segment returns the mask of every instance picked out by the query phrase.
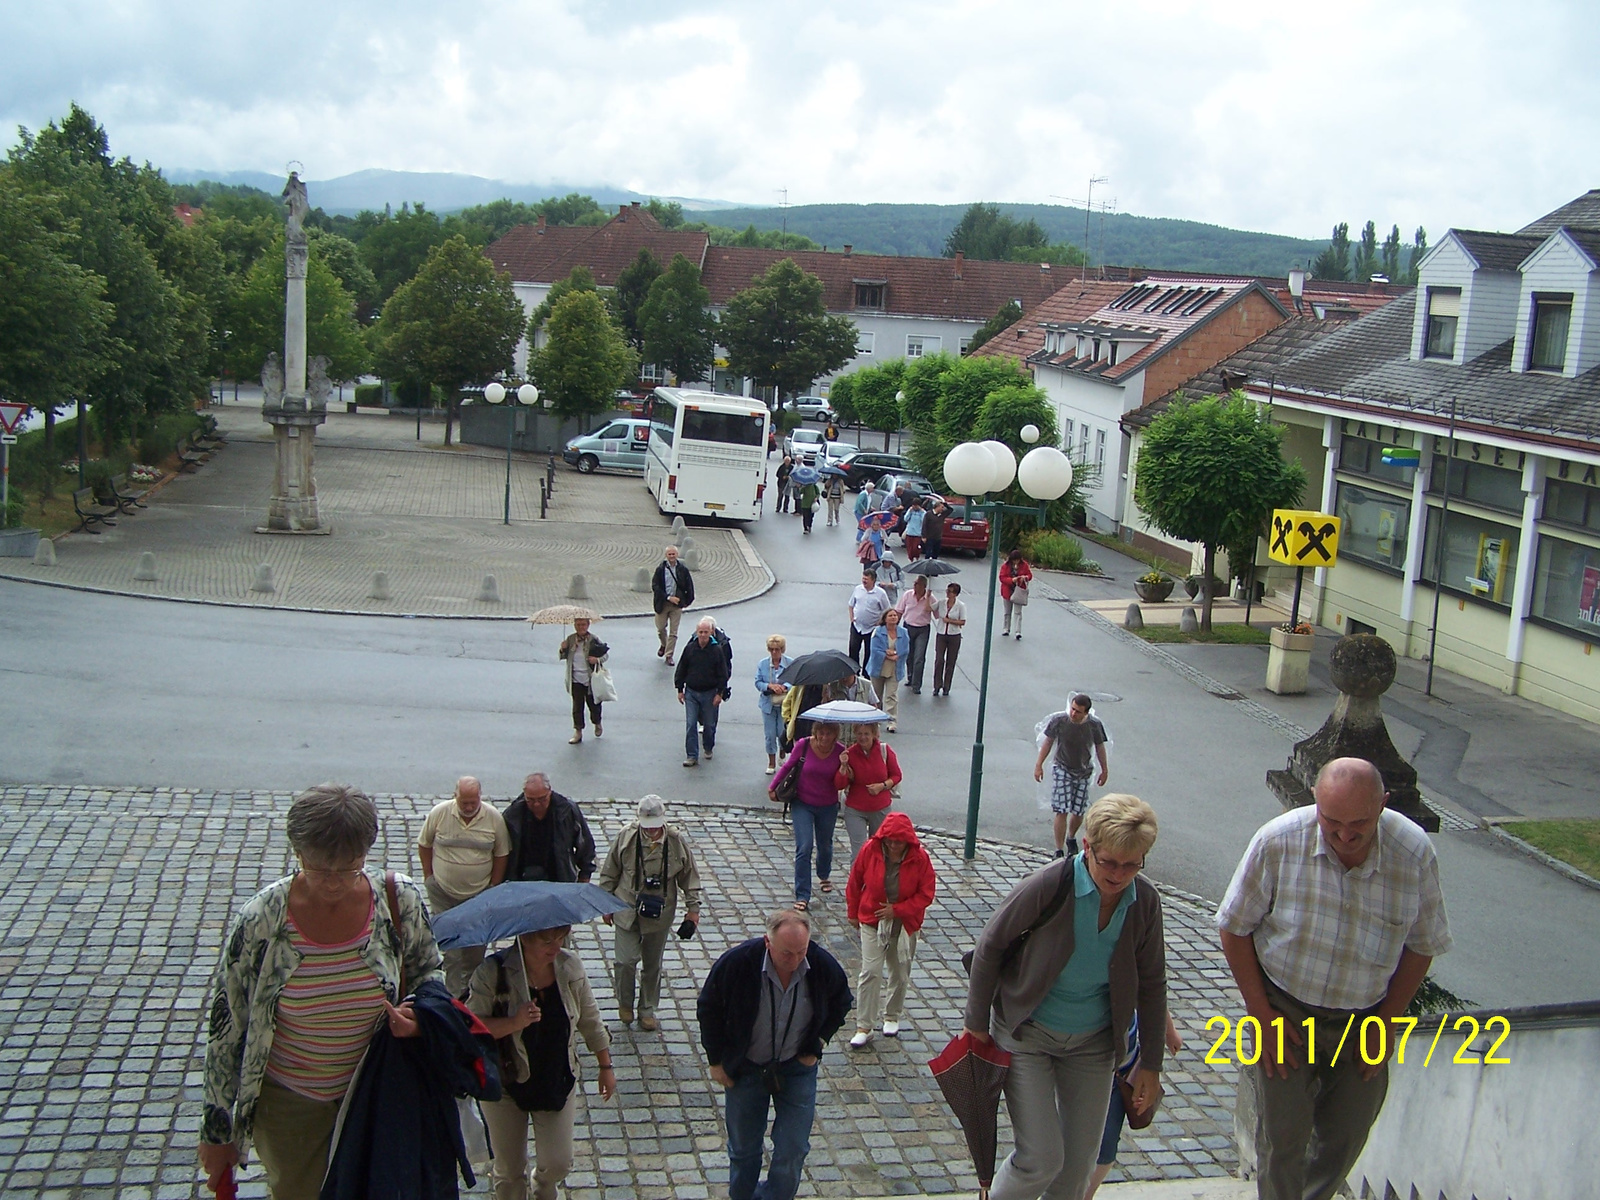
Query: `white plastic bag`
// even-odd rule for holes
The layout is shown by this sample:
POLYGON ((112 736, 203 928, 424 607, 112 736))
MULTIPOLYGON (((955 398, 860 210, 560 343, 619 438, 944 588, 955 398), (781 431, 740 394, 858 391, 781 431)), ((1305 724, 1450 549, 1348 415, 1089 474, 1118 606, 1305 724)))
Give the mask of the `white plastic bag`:
POLYGON ((602 665, 591 668, 589 688, 590 697, 597 703, 608 703, 617 701, 617 693, 613 679, 607 667, 602 665))

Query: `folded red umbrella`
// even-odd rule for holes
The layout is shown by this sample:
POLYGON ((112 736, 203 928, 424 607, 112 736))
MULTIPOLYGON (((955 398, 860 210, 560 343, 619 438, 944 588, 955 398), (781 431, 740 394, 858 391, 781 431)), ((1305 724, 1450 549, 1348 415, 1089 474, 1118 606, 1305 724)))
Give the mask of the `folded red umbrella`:
POLYGON ((962 1127, 980 1185, 980 1195, 985 1195, 994 1178, 997 1151, 998 1107, 1004 1081, 1009 1069, 1011 1054, 990 1041, 982 1043, 963 1030, 929 1065, 943 1094, 962 1127))

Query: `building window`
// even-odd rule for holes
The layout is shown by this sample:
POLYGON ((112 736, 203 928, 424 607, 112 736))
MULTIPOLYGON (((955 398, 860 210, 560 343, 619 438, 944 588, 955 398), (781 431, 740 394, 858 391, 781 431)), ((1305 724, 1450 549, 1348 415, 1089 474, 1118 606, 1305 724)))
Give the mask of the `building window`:
POLYGON ((1429 288, 1424 357, 1454 359, 1456 330, 1460 312, 1461 289, 1457 288, 1429 288))
POLYGON ((920 358, 925 356, 939 353, 942 339, 936 336, 919 335, 907 336, 905 357, 910 358, 920 358))
POLYGON ((966 356, 971 349, 973 340, 972 336, 959 338, 958 349, 958 353, 962 356, 966 356))
MULTIPOLYGON (((1452 500, 1463 500, 1486 507, 1518 514, 1522 513, 1524 496, 1520 471, 1452 457, 1449 461, 1449 495, 1452 500)), ((1444 491, 1446 460, 1443 455, 1435 455, 1428 489, 1431 495, 1442 495, 1444 491)))
POLYGON ((664 369, 653 363, 646 363, 641 368, 640 377, 641 381, 656 384, 664 384, 667 380, 667 374, 664 369))
POLYGON ((1088 341, 1085 337, 1079 336, 1076 340, 1076 357, 1081 358, 1085 357, 1087 353, 1088 341))
POLYGON ((1063 427, 1062 448, 1069 456, 1073 447, 1076 424, 1073 419, 1064 419, 1063 427))
POLYGON ((1600 548, 1542 534, 1539 539, 1531 612, 1533 617, 1600 639, 1600 548))
POLYGON ((1096 445, 1095 460, 1097 469, 1103 474, 1105 468, 1107 439, 1107 434, 1105 430, 1096 430, 1096 445))
POLYGON ((880 282, 855 282, 855 308, 860 309, 883 309, 884 305, 886 285, 880 282))
POLYGON ((1406 556, 1411 507, 1410 500, 1387 493, 1367 489, 1342 481, 1338 486, 1335 513, 1341 520, 1339 552, 1342 556, 1396 570, 1403 569, 1406 556))
MULTIPOLYGON (((1444 543, 1442 585, 1445 589, 1463 593, 1502 607, 1508 604, 1514 576, 1519 532, 1517 528, 1453 510, 1449 514, 1444 543)), ((1421 576, 1430 583, 1438 579, 1438 537, 1441 509, 1429 508, 1421 576)))
POLYGON ((1118 363, 1118 343, 1112 340, 1109 344, 1109 365, 1114 366, 1118 363))
POLYGON ((1560 372, 1564 369, 1572 305, 1571 296, 1545 298, 1535 298, 1531 325, 1532 333, 1528 365, 1528 370, 1560 372))
POLYGON ((1095 361, 1099 361, 1101 352, 1101 340, 1095 337, 1092 342, 1093 357, 1095 361))
POLYGON ((1600 488, 1570 481, 1551 479, 1546 485, 1543 519, 1600 534, 1600 488))
POLYGON ((1080 427, 1079 461, 1088 462, 1089 446, 1091 430, 1089 425, 1086 421, 1080 427))
POLYGON ((1413 483, 1416 468, 1383 464, 1384 443, 1372 440, 1347 435, 1341 438, 1338 465, 1339 470, 1404 487, 1409 490, 1413 483))
POLYGON ((858 330, 857 355, 870 355, 874 354, 875 332, 858 330))

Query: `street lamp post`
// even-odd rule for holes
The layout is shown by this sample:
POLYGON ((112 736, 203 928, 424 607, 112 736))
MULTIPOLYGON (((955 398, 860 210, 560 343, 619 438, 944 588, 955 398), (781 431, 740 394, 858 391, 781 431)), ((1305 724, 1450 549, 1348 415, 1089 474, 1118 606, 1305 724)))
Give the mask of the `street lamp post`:
MULTIPOLYGON (((539 394, 538 389, 531 384, 523 384, 518 390, 512 407, 507 408, 507 427, 506 460, 503 524, 509 525, 509 514, 511 490, 511 474, 512 454, 515 430, 515 403, 531 406, 537 402, 539 394)), ((498 405, 507 399, 507 389, 498 382, 492 382, 484 388, 484 399, 491 405, 498 405)))
MULTIPOLYGON (((1035 446, 1018 464, 1009 446, 994 440, 959 444, 948 453, 942 470, 952 490, 969 497, 967 513, 982 512, 990 522, 990 576, 975 737, 972 749, 964 858, 969 861, 975 858, 984 758, 984 733, 1000 550, 1001 518, 1008 513, 1034 517, 1042 528, 1046 519, 1046 504, 1065 494, 1072 483, 1072 468, 1067 456, 1053 446, 1035 446), (1026 494, 1038 502, 1036 507, 1009 505, 997 500, 982 503, 977 497, 1001 493, 1016 479, 1026 494)), ((1023 441, 1031 443, 1039 438, 1039 429, 1030 423, 1020 431, 1023 441)))

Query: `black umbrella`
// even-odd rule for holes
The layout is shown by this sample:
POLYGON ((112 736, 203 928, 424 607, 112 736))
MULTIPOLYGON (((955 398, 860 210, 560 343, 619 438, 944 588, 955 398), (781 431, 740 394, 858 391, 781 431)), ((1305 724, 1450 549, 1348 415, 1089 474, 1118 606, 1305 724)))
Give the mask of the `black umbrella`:
POLYGON ((860 670, 859 663, 846 652, 829 649, 815 652, 797 657, 781 672, 778 681, 790 686, 820 685, 830 683, 858 674, 860 670))
POLYGON ((912 562, 903 568, 904 573, 912 575, 933 576, 951 575, 960 573, 960 569, 939 559, 922 558, 912 562))
POLYGON ((994 1179, 998 1137, 998 1105, 1012 1056, 992 1042, 979 1042, 964 1030, 929 1065, 946 1100, 962 1127, 979 1182, 979 1196, 985 1198, 994 1179))

